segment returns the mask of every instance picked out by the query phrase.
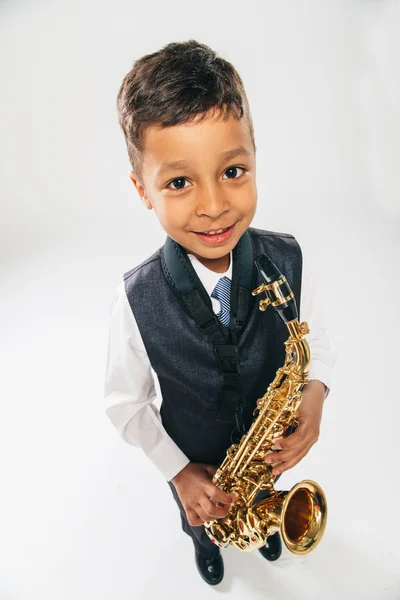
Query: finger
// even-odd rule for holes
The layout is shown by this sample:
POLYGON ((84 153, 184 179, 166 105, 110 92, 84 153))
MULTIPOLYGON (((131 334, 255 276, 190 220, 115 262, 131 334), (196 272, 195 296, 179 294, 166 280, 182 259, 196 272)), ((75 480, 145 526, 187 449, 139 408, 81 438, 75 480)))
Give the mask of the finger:
POLYGON ((202 521, 202 523, 211 519, 213 518, 209 516, 200 504, 197 504, 193 506, 193 508, 196 512, 202 521))
POLYGON ((211 498, 212 501, 216 503, 219 502, 224 505, 230 506, 234 502, 234 498, 233 494, 228 494, 221 490, 216 486, 213 483, 205 487, 205 492, 208 498, 211 498))
POLYGON ((294 432, 289 436, 280 440, 275 442, 272 447, 273 450, 291 450, 307 442, 307 426, 298 426, 295 432, 294 432))
POLYGON ((275 461, 275 462, 270 464, 269 467, 270 465, 273 469, 272 473, 275 474, 274 469, 274 467, 278 467, 279 465, 283 464, 283 463, 279 461, 275 461))
POLYGON ((281 462, 282 462, 279 458, 279 454, 273 453, 273 456, 269 457, 269 456, 264 459, 268 466, 274 467, 275 466, 281 462))
POLYGON ((216 506, 221 507, 228 509, 234 503, 223 503, 218 501, 212 500, 214 499, 210 496, 207 496, 207 498, 210 502, 216 506))
POLYGON ((287 438, 281 442, 278 442, 278 446, 279 444, 283 450, 287 450, 300 449, 303 444, 310 447, 315 444, 318 440, 318 433, 313 429, 308 428, 308 426, 301 427, 299 426, 295 433, 292 434, 287 438))
POLYGON ((299 454, 296 454, 289 459, 280 463, 280 464, 276 465, 272 470, 272 474, 275 475, 281 474, 294 466, 307 454, 308 450, 307 450, 299 454))
POLYGON ((226 516, 230 506, 217 506, 205 496, 200 500, 200 503, 208 518, 208 519, 213 518, 222 518, 226 516))
POLYGON ((203 522, 194 509, 190 508, 189 508, 185 510, 186 514, 187 522, 188 520, 189 525, 194 526, 199 526, 203 524, 203 522))
POLYGON ((291 459, 295 455, 307 450, 312 446, 306 442, 301 444, 292 449, 270 452, 265 455, 264 459, 267 464, 273 464, 279 462, 284 462, 291 459))

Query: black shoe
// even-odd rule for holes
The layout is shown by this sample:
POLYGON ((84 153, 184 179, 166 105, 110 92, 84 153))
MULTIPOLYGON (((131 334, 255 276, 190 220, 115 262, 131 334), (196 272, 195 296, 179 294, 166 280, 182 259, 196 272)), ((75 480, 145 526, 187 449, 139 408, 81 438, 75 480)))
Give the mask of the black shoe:
POLYGON ((262 547, 258 549, 262 556, 268 560, 271 561, 277 560, 280 556, 282 551, 282 544, 280 535, 278 531, 268 537, 266 544, 262 547))
POLYGON ((220 551, 215 557, 209 558, 200 554, 196 552, 195 555, 195 560, 197 568, 201 576, 207 583, 211 585, 215 585, 221 582, 223 578, 224 574, 224 569, 223 560, 220 551))

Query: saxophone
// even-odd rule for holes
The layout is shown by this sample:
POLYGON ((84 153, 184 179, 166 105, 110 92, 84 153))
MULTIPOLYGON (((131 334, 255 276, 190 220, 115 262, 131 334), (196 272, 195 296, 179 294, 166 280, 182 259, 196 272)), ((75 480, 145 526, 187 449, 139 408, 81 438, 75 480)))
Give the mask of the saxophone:
POLYGON ((286 279, 265 253, 256 257, 256 264, 265 282, 252 292, 253 297, 265 291, 266 297, 259 302, 259 309, 263 311, 271 304, 278 313, 288 328, 289 336, 285 344, 286 357, 283 367, 279 368, 275 377, 254 412, 255 419, 247 433, 243 436, 238 444, 233 444, 228 450, 224 460, 214 475, 212 482, 226 493, 234 495, 235 500, 225 518, 204 522, 205 530, 210 539, 221 548, 225 548, 230 544, 243 551, 252 551, 265 545, 268 537, 279 530, 286 547, 293 553, 303 555, 312 551, 320 541, 325 530, 327 515, 327 504, 325 494, 318 484, 311 480, 304 480, 294 485, 290 491, 274 491, 274 477, 271 466, 263 459, 278 437, 282 437, 288 428, 297 426, 296 412, 301 402, 301 391, 307 382, 310 359, 310 349, 305 337, 309 332, 307 322, 299 323, 296 302, 292 291, 286 279), (263 490, 269 490, 269 495, 254 505, 257 494, 263 490))

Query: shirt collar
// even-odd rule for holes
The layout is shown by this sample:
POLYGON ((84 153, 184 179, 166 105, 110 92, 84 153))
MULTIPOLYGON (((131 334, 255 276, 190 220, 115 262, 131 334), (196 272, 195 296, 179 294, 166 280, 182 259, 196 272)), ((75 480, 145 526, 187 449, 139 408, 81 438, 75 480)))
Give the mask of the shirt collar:
POLYGON ((196 272, 199 278, 207 292, 210 296, 216 285, 219 279, 225 276, 232 280, 232 262, 233 258, 231 249, 230 254, 230 263, 228 268, 226 272, 222 273, 218 273, 213 271, 209 269, 198 260, 193 254, 187 253, 188 258, 191 260, 192 265, 196 272))

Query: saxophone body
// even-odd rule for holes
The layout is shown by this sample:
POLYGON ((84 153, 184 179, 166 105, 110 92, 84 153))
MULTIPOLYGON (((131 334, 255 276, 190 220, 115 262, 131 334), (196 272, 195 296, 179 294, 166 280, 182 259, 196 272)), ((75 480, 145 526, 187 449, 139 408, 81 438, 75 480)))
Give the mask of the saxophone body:
POLYGON ((307 479, 298 483, 289 491, 275 491, 272 467, 265 462, 264 458, 279 437, 283 437, 288 428, 297 426, 296 412, 301 402, 301 391, 308 381, 308 374, 310 359, 310 349, 305 337, 309 331, 307 322, 299 323, 295 298, 287 281, 267 255, 261 254, 255 261, 265 282, 252 292, 253 296, 265 291, 266 297, 260 301, 259 309, 263 311, 271 304, 288 327, 289 336, 285 344, 285 360, 254 412, 255 418, 248 432, 243 436, 238 444, 233 444, 228 450, 225 458, 213 477, 213 483, 227 493, 235 495, 236 499, 225 518, 204 523, 206 533, 214 543, 223 549, 230 544, 243 551, 252 551, 265 545, 269 535, 279 531, 287 548, 295 554, 306 554, 315 548, 323 536, 327 517, 327 504, 324 492, 316 482, 307 479), (263 490, 269 490, 269 496, 255 504, 256 495, 263 490))

